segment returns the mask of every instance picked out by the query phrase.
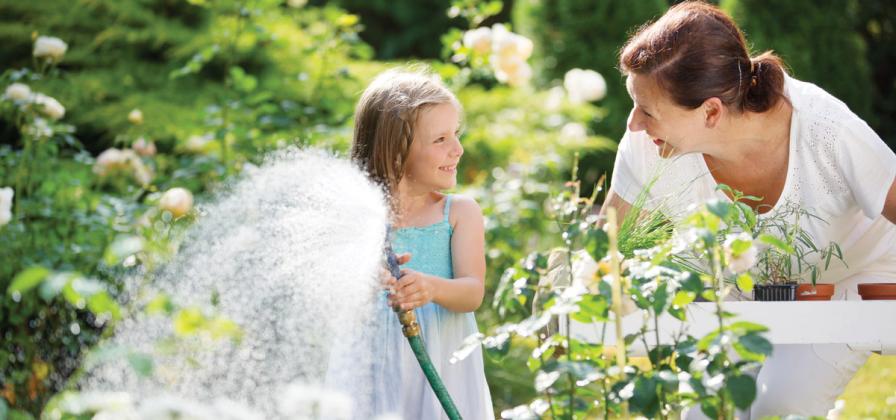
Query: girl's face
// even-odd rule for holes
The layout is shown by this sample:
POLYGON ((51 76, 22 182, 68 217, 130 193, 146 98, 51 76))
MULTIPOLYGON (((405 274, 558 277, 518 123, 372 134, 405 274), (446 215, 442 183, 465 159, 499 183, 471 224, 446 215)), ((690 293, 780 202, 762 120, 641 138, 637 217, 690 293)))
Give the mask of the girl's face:
POLYGON ((628 91, 634 102, 634 107, 628 118, 628 129, 633 132, 645 131, 657 147, 659 155, 664 158, 695 152, 706 152, 712 144, 710 138, 712 128, 707 126, 703 106, 692 110, 682 107, 674 103, 655 81, 652 77, 630 73, 626 82, 628 91))
POLYGON ((459 111, 454 104, 445 103, 430 106, 421 110, 416 123, 414 137, 410 147, 408 157, 401 182, 416 189, 441 190, 453 188, 456 184, 457 165, 464 150, 459 140, 460 132, 459 111))

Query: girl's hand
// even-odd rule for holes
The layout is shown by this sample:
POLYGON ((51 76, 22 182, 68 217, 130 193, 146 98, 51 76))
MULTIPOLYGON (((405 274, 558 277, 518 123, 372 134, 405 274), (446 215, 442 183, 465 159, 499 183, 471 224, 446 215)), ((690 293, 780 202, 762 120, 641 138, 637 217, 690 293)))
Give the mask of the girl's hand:
POLYGON ((435 296, 437 284, 433 277, 408 269, 402 269, 402 278, 398 281, 396 290, 390 297, 390 304, 394 307, 404 311, 415 309, 431 302, 435 296))
MULTIPOLYGON (((382 267, 380 271, 380 279, 383 289, 387 290, 391 293, 394 293, 398 286, 398 280, 393 277, 387 267, 382 267)), ((411 253, 405 253, 396 256, 399 265, 406 264, 411 258, 411 253)))

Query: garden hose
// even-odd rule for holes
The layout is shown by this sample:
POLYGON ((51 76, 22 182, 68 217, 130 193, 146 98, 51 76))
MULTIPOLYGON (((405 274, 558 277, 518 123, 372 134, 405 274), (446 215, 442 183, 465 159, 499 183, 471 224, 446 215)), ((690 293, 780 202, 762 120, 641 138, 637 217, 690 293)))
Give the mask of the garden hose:
MULTIPOLYGON (((422 339, 420 335, 420 329, 413 310, 402 311, 395 309, 402 327, 402 331, 407 339, 414 354, 423 372, 445 412, 450 420, 458 420, 462 419, 452 399, 427 353, 422 339)), ((388 266, 391 274, 398 280, 401 276, 397 258, 389 245, 386 249, 388 266)))

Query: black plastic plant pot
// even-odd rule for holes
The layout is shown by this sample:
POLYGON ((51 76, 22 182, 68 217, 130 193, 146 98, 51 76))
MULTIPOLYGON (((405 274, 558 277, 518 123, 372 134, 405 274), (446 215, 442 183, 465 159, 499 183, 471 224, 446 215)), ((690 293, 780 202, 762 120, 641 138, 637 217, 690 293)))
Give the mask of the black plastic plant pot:
POLYGON ((792 301, 796 300, 796 290, 798 285, 795 283, 788 283, 786 284, 781 284, 759 285, 754 286, 753 295, 755 301, 792 301))

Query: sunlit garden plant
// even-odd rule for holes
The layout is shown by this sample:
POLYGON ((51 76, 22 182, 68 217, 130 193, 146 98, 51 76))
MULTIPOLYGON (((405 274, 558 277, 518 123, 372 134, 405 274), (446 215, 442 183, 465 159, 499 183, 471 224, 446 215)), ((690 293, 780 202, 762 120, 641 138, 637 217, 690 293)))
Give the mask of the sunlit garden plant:
POLYGON ((754 373, 773 347, 763 336, 764 326, 736 320, 724 307, 723 300, 738 287, 749 291, 754 280, 736 261, 755 246, 752 237, 734 233, 754 225, 756 216, 751 208, 734 202, 714 201, 697 206, 684 221, 662 235, 654 235, 652 246, 632 250, 628 257, 619 252, 619 242, 639 243, 635 239, 621 237, 643 231, 634 226, 658 222, 635 214, 625 229, 620 230, 614 217, 600 219, 594 207, 596 196, 580 198, 580 184, 574 176, 550 201, 550 216, 558 228, 563 247, 532 253, 503 275, 493 305, 506 322, 488 335, 469 340, 471 345, 481 342, 492 358, 507 354, 512 346, 534 341, 527 365, 535 375, 534 389, 538 395, 532 402, 501 413, 504 418, 586 418, 640 415, 652 418, 673 418, 691 406, 714 418, 733 418, 736 409, 746 409, 756 397, 754 373), (703 337, 693 337, 685 331, 670 332, 676 338, 672 343, 660 340, 659 318, 665 315, 686 320, 689 308, 698 296, 708 300, 719 327, 703 337), (642 314, 643 327, 633 335, 615 337, 616 346, 573 339, 569 333, 572 322, 599 330, 605 339, 609 327, 631 311, 642 314), (635 345, 646 349, 647 360, 632 357, 635 345), (689 264, 710 267, 704 271, 686 269, 684 255, 689 264))

